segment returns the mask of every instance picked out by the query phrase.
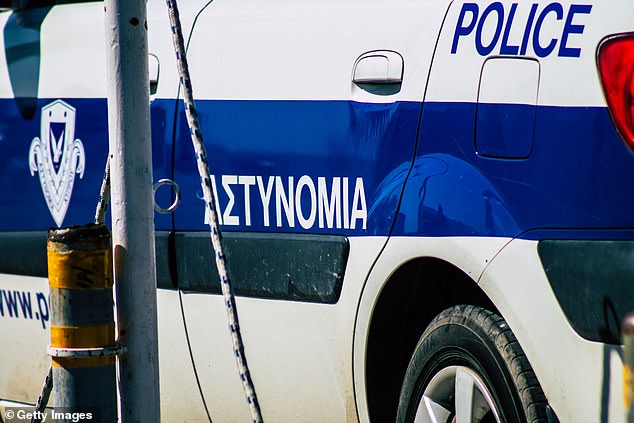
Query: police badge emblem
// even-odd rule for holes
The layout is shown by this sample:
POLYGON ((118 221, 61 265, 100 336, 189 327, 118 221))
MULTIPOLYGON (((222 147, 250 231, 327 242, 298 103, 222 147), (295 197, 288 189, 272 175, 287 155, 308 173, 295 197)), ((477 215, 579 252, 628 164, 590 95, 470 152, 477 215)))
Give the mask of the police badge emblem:
POLYGON ((51 214, 57 226, 61 227, 66 214, 71 197, 76 173, 83 179, 85 164, 85 155, 82 142, 78 139, 74 139, 75 121, 75 109, 60 99, 42 107, 41 118, 41 131, 40 138, 36 137, 32 140, 29 151, 29 165, 31 176, 38 173, 42 191, 51 214))

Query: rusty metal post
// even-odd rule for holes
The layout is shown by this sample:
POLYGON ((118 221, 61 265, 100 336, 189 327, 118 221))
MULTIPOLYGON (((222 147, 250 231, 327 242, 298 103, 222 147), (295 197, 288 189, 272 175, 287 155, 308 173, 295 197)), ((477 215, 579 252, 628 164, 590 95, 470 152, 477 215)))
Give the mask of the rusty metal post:
POLYGON ((51 346, 48 350, 52 357, 54 409, 67 413, 80 412, 95 413, 93 421, 114 423, 117 419, 117 401, 115 356, 116 350, 113 295, 112 260, 110 245, 110 232, 105 225, 90 224, 85 226, 49 230, 47 246, 50 292, 51 318, 51 346))

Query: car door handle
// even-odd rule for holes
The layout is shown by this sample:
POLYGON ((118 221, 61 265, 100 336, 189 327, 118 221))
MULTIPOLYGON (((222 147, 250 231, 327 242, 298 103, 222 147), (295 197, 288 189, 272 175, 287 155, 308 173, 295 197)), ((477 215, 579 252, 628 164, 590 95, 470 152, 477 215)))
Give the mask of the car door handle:
POLYGON ((153 95, 157 93, 158 87, 159 78, 160 70, 160 65, 158 57, 155 55, 150 53, 148 56, 148 66, 149 80, 150 94, 153 95))
POLYGON ((367 52, 363 54, 356 60, 353 75, 353 82, 356 84, 398 84, 402 83, 403 71, 404 65, 402 56, 394 51, 383 50, 367 52))
POLYGON ((384 96, 391 95, 398 93, 401 89, 403 77, 404 62, 402 56, 396 52, 387 50, 379 50, 363 53, 355 62, 353 73, 353 80, 354 84, 363 90, 372 94, 384 96))

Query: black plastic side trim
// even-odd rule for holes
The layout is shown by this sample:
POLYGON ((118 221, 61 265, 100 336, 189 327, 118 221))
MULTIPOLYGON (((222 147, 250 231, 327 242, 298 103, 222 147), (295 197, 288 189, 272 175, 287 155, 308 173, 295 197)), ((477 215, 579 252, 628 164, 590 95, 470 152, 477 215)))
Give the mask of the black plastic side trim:
POLYGON ((168 289, 173 290, 177 289, 177 282, 174 266, 171 259, 173 255, 172 252, 171 237, 173 237, 173 233, 164 231, 154 233, 155 235, 156 272, 157 284, 157 288, 162 289, 168 289))
POLYGON ((4 232, 0 233, 0 273, 16 274, 20 275, 42 277, 47 277, 48 273, 47 262, 47 231, 35 231, 33 232, 4 232))
MULTIPOLYGON (((246 233, 225 232, 222 237, 235 295, 262 298, 334 304, 338 301, 349 252, 349 244, 347 238, 339 236, 292 234, 246 233)), ((216 294, 221 292, 218 274, 208 232, 181 232, 175 234, 175 250, 180 290, 216 294)))
POLYGON ((612 344, 620 344, 620 322, 624 315, 634 310, 634 241, 562 240, 547 240, 538 242, 538 250, 541 261, 557 299, 572 326, 579 335, 588 340, 612 344))
MULTIPOLYGON (((333 304, 337 302, 341 293, 342 283, 349 252, 349 244, 347 238, 340 236, 293 234, 236 233, 225 232, 223 238, 235 293, 240 296, 333 304)), ((187 291, 218 294, 221 290, 208 232, 157 232, 155 238, 157 287, 161 289, 180 289, 187 291)), ((42 277, 47 277, 46 231, 27 232, 0 232, 0 273, 42 277)))
MULTIPOLYGON (((48 277, 46 241, 48 236, 46 231, 34 231, 30 232, 0 232, 0 273, 40 277, 48 277)), ((169 256, 169 232, 156 232, 155 243, 157 267, 157 287, 163 289, 176 289, 174 273, 168 260, 169 256)))

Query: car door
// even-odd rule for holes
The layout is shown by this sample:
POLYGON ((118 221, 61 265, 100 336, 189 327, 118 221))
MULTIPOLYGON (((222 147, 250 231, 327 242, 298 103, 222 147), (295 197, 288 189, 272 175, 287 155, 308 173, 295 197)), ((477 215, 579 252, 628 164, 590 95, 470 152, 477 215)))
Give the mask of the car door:
MULTIPOLYGON (((444 9, 430 2, 400 1, 396 4, 350 0, 318 2, 277 0, 268 2, 215 0, 198 15, 188 51, 194 95, 206 145, 218 206, 247 356, 265 418, 272 421, 357 421, 352 374, 352 340, 356 308, 366 275, 387 240, 397 212, 399 199, 413 157, 427 72, 444 9)), ((207 228, 201 188, 182 108, 176 125, 175 178, 183 194, 182 206, 175 212, 175 265, 192 356, 211 417, 223 422, 249 418, 237 371, 207 228)))

